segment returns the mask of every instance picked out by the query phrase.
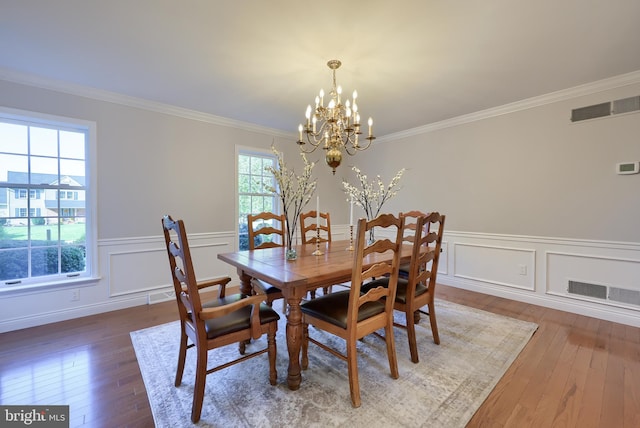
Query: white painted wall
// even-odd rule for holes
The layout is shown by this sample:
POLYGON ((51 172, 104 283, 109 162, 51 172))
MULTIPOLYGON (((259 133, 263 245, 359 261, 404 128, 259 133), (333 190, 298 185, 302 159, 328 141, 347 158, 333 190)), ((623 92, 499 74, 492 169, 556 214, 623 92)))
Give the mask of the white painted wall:
MULTIPOLYGON (((640 113, 573 124, 569 122, 570 109, 640 94, 640 82, 622 86, 505 114, 381 142, 355 157, 346 159, 333 177, 318 153, 309 157, 319 162, 317 170, 322 208, 331 211, 334 233, 345 233, 349 207, 341 190, 341 179, 352 177, 348 167, 355 163, 371 176, 379 173, 387 183, 400 167, 408 168, 401 192, 385 206, 385 211, 437 210, 447 214, 446 243, 439 281, 453 285, 640 326, 640 308, 567 298, 563 288, 568 277, 640 290, 640 175, 620 176, 613 174, 616 162, 640 160, 640 113), (575 261, 587 256, 598 263, 575 261), (518 273, 524 264, 527 275, 518 273)), ((100 279, 79 289, 80 300, 72 302, 69 287, 45 292, 4 294, 0 299, 0 332, 146 303, 149 297, 169 289, 169 277, 159 218, 166 213, 185 219, 192 245, 197 245, 196 268, 203 278, 227 274, 235 276, 232 268, 216 260, 216 253, 235 250, 235 145, 268 148, 273 141, 291 163, 299 159, 294 136, 248 126, 226 125, 195 114, 127 102, 92 98, 0 79, 0 102, 3 106, 97 122, 98 164, 98 250, 100 279)))

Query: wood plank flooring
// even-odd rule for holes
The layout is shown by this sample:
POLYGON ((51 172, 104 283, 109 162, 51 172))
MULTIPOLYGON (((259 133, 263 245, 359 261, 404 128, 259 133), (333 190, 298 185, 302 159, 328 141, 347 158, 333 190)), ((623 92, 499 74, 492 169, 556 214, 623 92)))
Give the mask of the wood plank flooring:
MULTIPOLYGON (((439 285, 436 297, 503 315, 538 323, 539 329, 469 423, 469 427, 640 427, 640 329, 541 307, 439 285)), ((131 331, 171 321, 177 318, 174 301, 143 306, 12 332, 0 334, 0 404, 70 404, 71 426, 110 427, 153 427, 153 421, 146 393, 129 335, 131 331)))

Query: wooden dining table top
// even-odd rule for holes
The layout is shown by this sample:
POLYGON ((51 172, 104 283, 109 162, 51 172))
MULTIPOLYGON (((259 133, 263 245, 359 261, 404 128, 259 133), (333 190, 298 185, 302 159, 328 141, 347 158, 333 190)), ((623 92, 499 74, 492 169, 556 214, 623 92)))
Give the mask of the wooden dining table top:
MULTIPOLYGON (((219 259, 239 268, 252 277, 261 279, 276 287, 283 289, 294 287, 316 288, 350 280, 354 263, 354 251, 348 250, 350 240, 340 240, 320 243, 317 247, 315 243, 296 246, 297 254, 297 260, 285 260, 285 247, 268 248, 250 251, 250 250, 218 254, 219 259), (323 255, 313 254, 318 248, 323 255)), ((390 250, 384 253, 372 253, 363 260, 365 267, 381 262, 391 262, 393 254, 390 250)), ((411 256, 411 245, 402 245, 401 261, 409 261, 411 256)))

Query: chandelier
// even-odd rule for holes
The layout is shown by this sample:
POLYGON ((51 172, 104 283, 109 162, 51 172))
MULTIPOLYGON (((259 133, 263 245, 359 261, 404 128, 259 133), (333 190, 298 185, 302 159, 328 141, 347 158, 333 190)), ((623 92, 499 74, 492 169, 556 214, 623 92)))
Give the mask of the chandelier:
POLYGON ((336 71, 341 65, 340 60, 330 60, 327 64, 332 71, 333 79, 331 92, 329 93, 330 99, 325 108, 324 101, 324 90, 320 90, 319 95, 315 99, 315 110, 309 105, 306 111, 306 125, 300 124, 298 128, 299 136, 297 143, 303 153, 312 153, 320 146, 326 151, 325 158, 326 162, 332 169, 334 176, 336 168, 341 164, 343 151, 350 155, 355 155, 358 151, 367 149, 375 138, 372 133, 372 118, 368 119, 369 130, 364 145, 359 141, 359 137, 362 133, 357 103, 357 90, 353 92, 352 100, 347 99, 343 104, 341 86, 336 86, 336 71))

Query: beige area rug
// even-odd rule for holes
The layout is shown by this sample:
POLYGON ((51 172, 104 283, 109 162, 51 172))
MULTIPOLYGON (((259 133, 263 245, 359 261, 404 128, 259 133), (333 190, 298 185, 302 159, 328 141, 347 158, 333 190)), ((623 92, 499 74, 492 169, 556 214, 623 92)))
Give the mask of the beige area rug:
MULTIPOLYGON (((410 362, 406 331, 399 328, 395 329, 400 378, 396 380, 390 378, 384 340, 371 334, 358 344, 362 406, 356 409, 351 407, 346 363, 312 344, 309 348, 309 369, 304 372, 300 390, 290 391, 286 384, 288 357, 285 339, 285 316, 281 317, 277 338, 278 354, 278 385, 270 386, 268 379, 267 354, 208 375, 201 421, 196 425, 207 427, 272 427, 287 426, 310 427, 464 427, 535 332, 537 325, 437 299, 436 306, 441 345, 434 345, 427 318, 417 326, 420 362, 416 365, 410 362)), ((189 351, 182 385, 177 388, 173 385, 178 350, 179 326, 178 321, 133 332, 131 336, 157 427, 189 427, 194 378, 195 354, 189 351)), ((332 341, 339 349, 344 350, 344 341, 311 328, 310 335, 332 341)), ((235 345, 221 349, 222 360, 239 354, 235 345)), ((250 346, 264 346, 265 337, 250 346)), ((210 360, 219 354, 212 350, 210 360)))

